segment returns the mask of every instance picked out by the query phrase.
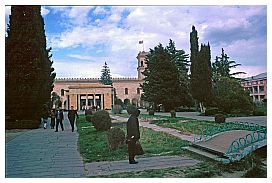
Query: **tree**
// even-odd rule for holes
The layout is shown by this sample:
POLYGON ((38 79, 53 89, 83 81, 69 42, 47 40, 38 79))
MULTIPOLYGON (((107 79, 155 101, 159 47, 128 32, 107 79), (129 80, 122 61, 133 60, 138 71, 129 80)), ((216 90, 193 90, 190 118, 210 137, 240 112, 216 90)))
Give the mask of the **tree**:
POLYGON ((159 104, 163 105, 166 111, 170 111, 170 110, 183 104, 186 99, 187 95, 184 95, 184 91, 186 94, 186 86, 181 86, 178 69, 172 60, 171 55, 167 49, 162 46, 162 44, 160 44, 153 49, 150 49, 150 53, 146 57, 146 61, 147 67, 143 73, 145 77, 144 82, 141 86, 143 91, 142 99, 151 103, 155 106, 159 104))
POLYGON ((212 65, 213 78, 215 81, 219 79, 221 78, 219 77, 231 77, 235 75, 242 74, 247 74, 244 72, 240 72, 230 73, 230 69, 235 68, 238 66, 242 65, 240 64, 235 64, 237 63, 233 60, 229 60, 229 57, 224 53, 224 49, 222 47, 222 50, 221 57, 216 56, 215 62, 212 65))
POLYGON ((176 65, 177 68, 179 73, 179 78, 180 86, 182 87, 182 91, 185 96, 187 96, 183 99, 185 99, 183 103, 184 105, 191 106, 192 104, 192 97, 189 91, 189 82, 188 71, 190 66, 189 64, 188 57, 189 59, 189 54, 186 54, 184 50, 178 50, 176 49, 174 41, 173 42, 170 38, 169 44, 166 48, 171 57, 171 62, 176 65))
POLYGON ((205 44, 201 44, 201 49, 197 56, 197 59, 194 66, 194 73, 195 75, 191 80, 193 84, 194 89, 191 91, 194 98, 198 101, 200 106, 201 112, 205 112, 204 105, 205 104, 209 105, 211 103, 212 97, 212 83, 211 60, 210 49, 209 42, 207 46, 205 44))
POLYGON ((190 33, 191 55, 191 65, 190 69, 191 73, 190 82, 190 87, 191 93, 194 99, 196 99, 199 103, 200 108, 201 112, 205 112, 205 109, 204 104, 210 105, 212 97, 212 82, 211 61, 211 56, 210 45, 201 44, 201 48, 199 52, 198 49, 198 41, 197 32, 194 26, 192 28, 192 32, 190 33))
POLYGON ((105 64, 103 67, 102 71, 101 71, 102 73, 100 78, 100 82, 105 85, 112 85, 112 81, 110 73, 110 71, 109 66, 108 68, 106 61, 105 64))
POLYGON ((7 29, 6 48, 5 50, 6 60, 6 115, 7 115, 14 120, 36 120, 39 124, 44 104, 49 105, 50 103, 50 95, 53 88, 53 84, 55 76, 54 69, 52 68, 51 53, 50 55, 51 48, 47 49, 46 46, 46 42, 43 19, 41 15, 41 6, 12 6, 11 9, 10 22, 7 29))
POLYGON ((217 82, 215 86, 214 87, 214 97, 216 102, 215 103, 218 108, 223 111, 227 113, 229 113, 233 110, 240 110, 244 112, 252 110, 252 99, 249 94, 249 91, 245 91, 241 86, 238 80, 238 79, 227 77, 221 77, 217 82))

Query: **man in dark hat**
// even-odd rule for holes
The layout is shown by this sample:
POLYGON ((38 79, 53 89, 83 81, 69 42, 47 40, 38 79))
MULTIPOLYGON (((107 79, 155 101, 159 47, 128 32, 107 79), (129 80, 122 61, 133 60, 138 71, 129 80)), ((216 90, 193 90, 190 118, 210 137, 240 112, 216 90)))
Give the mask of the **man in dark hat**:
POLYGON ((138 117, 140 113, 140 110, 139 110, 135 107, 131 108, 130 108, 127 110, 130 115, 131 115, 129 119, 128 118, 127 127, 127 141, 128 145, 129 163, 132 164, 137 164, 138 162, 134 160, 135 156, 135 153, 136 143, 140 138, 139 124, 138 117))

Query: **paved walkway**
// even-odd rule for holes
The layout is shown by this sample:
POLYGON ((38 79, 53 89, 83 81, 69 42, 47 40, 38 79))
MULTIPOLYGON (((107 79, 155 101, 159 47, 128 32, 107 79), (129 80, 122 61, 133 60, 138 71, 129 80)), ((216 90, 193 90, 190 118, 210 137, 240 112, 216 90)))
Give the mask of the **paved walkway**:
POLYGON ((41 178, 48 177, 53 177, 57 178, 62 177, 85 177, 85 173, 83 161, 77 149, 78 132, 71 132, 71 128, 67 118, 66 118, 64 122, 64 131, 54 132, 55 130, 49 128, 45 129, 42 128, 28 131, 18 136, 14 139, 6 143, 6 174, 5 174, 7 178, 18 177, 22 178, 24 177, 28 178, 37 177, 41 178))
POLYGON ((129 164, 128 161, 129 160, 115 161, 114 162, 110 161, 99 162, 89 163, 85 165, 88 170, 87 176, 90 176, 108 175, 116 173, 142 171, 150 169, 162 169, 176 167, 188 167, 196 165, 199 161, 187 157, 175 156, 161 156, 159 157, 140 158, 136 160, 140 163, 136 164, 129 164))
MULTIPOLYGON (((65 116, 64 127, 65 131, 54 132, 55 130, 49 128, 45 129, 42 128, 28 131, 20 135, 6 143, 6 177, 9 178, 34 178, 32 177, 43 178, 52 177, 57 178, 61 177, 66 178, 84 177, 89 176, 109 175, 114 173, 138 171, 142 171, 152 169, 161 169, 175 167, 186 167, 196 165, 199 161, 186 157, 174 156, 166 156, 142 158, 138 159, 139 163, 135 165, 129 165, 128 160, 116 161, 109 161, 86 163, 85 165, 77 149, 78 132, 71 133, 71 128, 68 121, 65 116)), ((128 118, 114 117, 121 121, 127 121, 128 118)), ((144 125, 149 128, 153 128, 153 126, 149 126, 145 121, 144 125)))

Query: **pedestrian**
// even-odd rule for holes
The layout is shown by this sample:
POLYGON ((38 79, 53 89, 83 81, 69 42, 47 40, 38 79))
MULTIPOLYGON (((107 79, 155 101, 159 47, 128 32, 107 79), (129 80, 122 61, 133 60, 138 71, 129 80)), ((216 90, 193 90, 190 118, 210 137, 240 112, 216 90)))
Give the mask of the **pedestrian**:
POLYGON ((64 131, 63 122, 64 116, 63 115, 63 111, 58 107, 55 115, 56 119, 56 128, 55 132, 58 132, 58 127, 60 123, 61 126, 62 131, 64 131))
POLYGON ((76 116, 78 120, 78 114, 76 110, 75 111, 73 106, 71 106, 71 110, 68 111, 68 118, 70 122, 70 124, 72 128, 72 132, 74 132, 74 126, 75 118, 76 116))
POLYGON ((44 129, 48 128, 47 127, 47 125, 49 114, 48 108, 46 104, 43 106, 42 116, 42 120, 44 129))
POLYGON ((51 112, 51 129, 54 129, 55 127, 55 123, 56 119, 55 116, 56 118, 55 113, 56 113, 55 109, 52 109, 51 112))
POLYGON ((140 113, 140 109, 139 111, 136 107, 132 107, 127 110, 130 115, 130 116, 127 123, 127 140, 128 148, 129 160, 129 164, 137 164, 138 162, 134 159, 136 154, 135 149, 136 151, 136 142, 137 144, 140 138, 139 124, 138 117, 140 113))

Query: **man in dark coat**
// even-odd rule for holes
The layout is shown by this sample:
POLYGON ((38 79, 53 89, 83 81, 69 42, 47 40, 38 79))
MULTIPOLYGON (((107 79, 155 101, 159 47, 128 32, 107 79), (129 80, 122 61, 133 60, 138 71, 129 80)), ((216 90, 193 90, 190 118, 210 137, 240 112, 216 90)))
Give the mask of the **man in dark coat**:
POLYGON ((58 132, 58 127, 60 123, 61 126, 62 131, 64 131, 63 122, 64 116, 63 115, 63 111, 59 108, 57 108, 55 117, 56 119, 56 131, 54 132, 58 132))
POLYGON ((71 106, 71 110, 69 110, 68 114, 68 118, 70 122, 70 124, 72 128, 72 132, 74 132, 74 126, 75 118, 76 116, 78 120, 78 115, 76 110, 74 110, 73 106, 71 106))
POLYGON ((136 107, 132 109, 129 111, 128 109, 128 113, 131 114, 130 118, 128 119, 127 126, 127 141, 128 145, 129 163, 132 164, 137 164, 138 162, 134 160, 135 156, 135 151, 136 143, 140 138, 139 124, 138 117, 140 113, 140 109, 139 111, 136 107))

